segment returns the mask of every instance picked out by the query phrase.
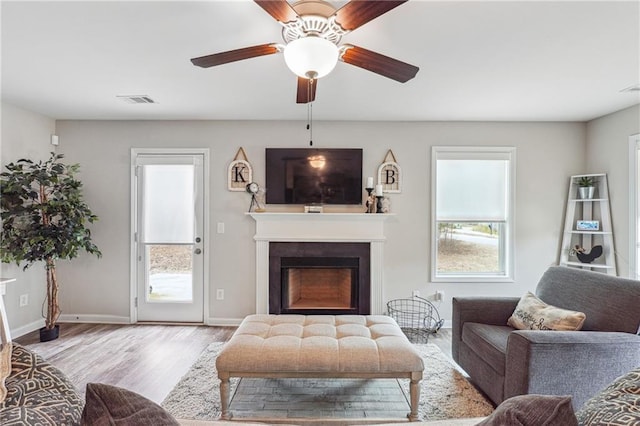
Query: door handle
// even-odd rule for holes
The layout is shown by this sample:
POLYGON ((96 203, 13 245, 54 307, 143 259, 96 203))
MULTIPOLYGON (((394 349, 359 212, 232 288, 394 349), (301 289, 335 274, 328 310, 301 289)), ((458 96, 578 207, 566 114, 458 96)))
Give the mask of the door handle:
POLYGON ((201 254, 202 252, 203 251, 199 248, 196 248, 194 251, 195 254, 201 254))
POLYGON ((201 242, 201 238, 200 237, 196 237, 195 240, 196 243, 200 243, 201 242))

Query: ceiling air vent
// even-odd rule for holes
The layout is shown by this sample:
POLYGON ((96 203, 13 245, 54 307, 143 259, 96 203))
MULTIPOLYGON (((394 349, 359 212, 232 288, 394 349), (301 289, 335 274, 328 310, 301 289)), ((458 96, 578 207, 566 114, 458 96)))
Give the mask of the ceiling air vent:
POLYGON ((127 103, 134 104, 155 104, 156 102, 151 98, 147 95, 119 95, 116 97, 127 103))

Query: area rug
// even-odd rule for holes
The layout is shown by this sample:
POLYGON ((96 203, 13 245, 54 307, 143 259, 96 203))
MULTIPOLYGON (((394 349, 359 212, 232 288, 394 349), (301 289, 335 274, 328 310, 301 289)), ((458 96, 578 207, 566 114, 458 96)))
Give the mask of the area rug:
MULTIPOLYGON (((425 368, 424 377, 421 383, 421 390, 419 406, 419 420, 437 420, 486 416, 493 411, 493 406, 451 363, 435 344, 420 344, 416 346, 424 360, 425 368)), ((219 384, 215 367, 215 361, 224 343, 212 343, 205 350, 200 357, 164 400, 161 405, 176 418, 198 420, 216 420, 220 417, 219 384)), ((239 379, 231 379, 232 411, 239 379)), ((407 396, 410 381, 400 379, 399 385, 407 396)), ((263 380, 261 379, 242 379, 246 380, 263 380)), ((256 417, 260 417, 260 413, 256 413, 256 417)))

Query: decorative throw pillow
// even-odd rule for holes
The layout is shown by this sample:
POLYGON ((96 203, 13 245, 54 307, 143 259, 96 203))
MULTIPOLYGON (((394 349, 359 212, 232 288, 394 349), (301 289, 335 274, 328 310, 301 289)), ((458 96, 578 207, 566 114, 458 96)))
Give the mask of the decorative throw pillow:
POLYGON ((567 310, 547 304, 528 291, 520 300, 515 310, 512 315, 508 320, 508 325, 521 330, 581 330, 586 317, 584 313, 576 311, 567 310))
POLYGON ((102 426, 120 425, 143 426, 179 426, 178 422, 160 406, 137 393, 118 387, 104 384, 90 383, 86 387, 86 402, 81 420, 81 425, 102 426))
POLYGON ((578 411, 576 415, 580 425, 590 426, 594 426, 606 424, 611 425, 627 425, 636 424, 640 418, 640 367, 639 367, 618 378, 603 390, 587 401, 578 411))
POLYGON ((578 425, 571 401, 571 396, 555 396, 530 394, 517 396, 508 399, 502 402, 491 415, 481 422, 475 426, 576 426, 578 425))
POLYGON ((2 347, 0 350, 0 403, 4 401, 7 394, 7 390, 5 384, 5 379, 11 374, 12 342, 6 342, 1 345, 2 347))

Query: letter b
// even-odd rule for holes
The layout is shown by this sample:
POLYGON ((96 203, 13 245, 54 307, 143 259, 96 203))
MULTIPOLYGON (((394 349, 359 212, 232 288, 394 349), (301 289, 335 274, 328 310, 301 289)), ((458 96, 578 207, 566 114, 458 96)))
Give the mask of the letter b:
POLYGON ((386 175, 385 180, 385 184, 391 185, 395 183, 396 181, 395 174, 395 170, 390 169, 386 169, 385 172, 386 175))

